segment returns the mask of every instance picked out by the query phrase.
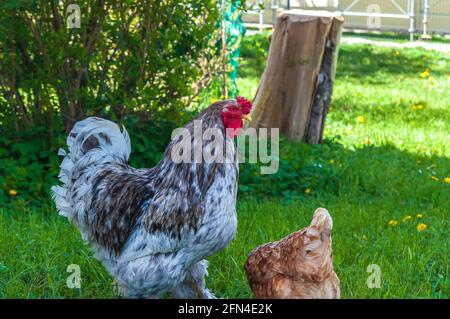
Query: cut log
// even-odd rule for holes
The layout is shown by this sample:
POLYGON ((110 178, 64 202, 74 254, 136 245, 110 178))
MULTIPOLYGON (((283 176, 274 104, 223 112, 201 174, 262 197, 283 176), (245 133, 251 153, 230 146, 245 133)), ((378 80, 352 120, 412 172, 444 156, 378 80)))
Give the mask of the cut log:
POLYGON ((281 133, 289 139, 301 140, 310 143, 321 143, 325 119, 330 104, 341 31, 344 19, 339 13, 320 11, 288 10, 278 16, 275 28, 273 32, 266 66, 253 102, 252 121, 248 126, 256 128, 279 128, 281 133))

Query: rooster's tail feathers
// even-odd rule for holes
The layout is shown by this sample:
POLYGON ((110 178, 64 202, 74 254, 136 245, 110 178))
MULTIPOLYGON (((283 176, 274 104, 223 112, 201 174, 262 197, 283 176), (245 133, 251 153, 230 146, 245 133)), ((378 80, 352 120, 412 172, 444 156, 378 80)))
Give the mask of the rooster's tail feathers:
POLYGON ((86 168, 90 168, 95 169, 95 166, 107 163, 126 163, 129 158, 131 150, 131 145, 129 135, 125 128, 121 130, 116 124, 108 120, 95 117, 90 117, 76 123, 67 138, 68 152, 61 149, 58 151, 58 155, 65 156, 60 166, 61 170, 59 176, 62 186, 52 186, 52 196, 60 214, 71 219, 73 214, 77 214, 74 209, 81 203, 77 199, 82 196, 83 190, 87 191, 83 181, 87 176, 80 176, 87 173, 86 168), (76 190, 72 189, 72 184, 76 184, 76 190))
POLYGON ((118 157, 126 161, 128 160, 131 150, 131 146, 128 133, 124 127, 122 132, 117 124, 107 120, 95 117, 89 117, 87 119, 77 122, 71 131, 67 139, 67 144, 69 148, 69 153, 78 156, 82 156, 92 149, 99 148, 113 156, 118 157))

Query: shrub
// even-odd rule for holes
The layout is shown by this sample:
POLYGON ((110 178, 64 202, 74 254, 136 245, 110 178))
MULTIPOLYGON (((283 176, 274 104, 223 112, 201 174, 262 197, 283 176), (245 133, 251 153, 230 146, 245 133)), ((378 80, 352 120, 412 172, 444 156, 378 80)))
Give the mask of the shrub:
MULTIPOLYGON (((0 204, 6 204, 15 198, 31 203, 40 205, 50 201, 51 196, 50 187, 59 183, 57 179, 60 164, 62 159, 57 155, 58 145, 63 146, 67 149, 65 145, 66 133, 51 134, 43 128, 38 127, 28 131, 15 133, 11 132, 0 135, 0 204), (9 191, 16 191, 17 195, 11 196, 9 191)), ((170 135, 175 126, 174 122, 162 121, 145 123, 138 123, 136 118, 131 117, 125 119, 132 143, 132 151, 130 159, 130 164, 135 167, 152 167, 160 160, 165 148, 170 140, 170 135)))
POLYGON ((214 63, 217 52, 215 44, 217 39, 216 23, 220 13, 216 2, 212 0, 126 1, 98 1, 90 0, 78 1, 81 13, 81 28, 67 28, 67 20, 72 18, 73 12, 66 12, 69 1, 3 0, 0 4, 0 124, 4 127, 17 131, 39 126, 57 130, 63 125, 66 131, 80 118, 94 114, 119 120, 130 113, 139 114, 139 119, 154 119, 158 118, 177 119, 182 111, 208 83, 218 65, 214 63))

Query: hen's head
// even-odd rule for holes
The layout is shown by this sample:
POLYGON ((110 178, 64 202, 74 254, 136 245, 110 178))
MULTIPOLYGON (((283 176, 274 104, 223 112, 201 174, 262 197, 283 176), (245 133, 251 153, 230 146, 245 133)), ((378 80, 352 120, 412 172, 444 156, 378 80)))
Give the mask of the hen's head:
POLYGON ((252 103, 246 99, 242 97, 237 97, 236 101, 233 101, 224 105, 220 112, 221 117, 226 131, 228 136, 233 137, 239 134, 240 129, 243 127, 243 120, 247 120, 250 121, 251 119, 249 115, 252 107, 252 103))
POLYGON ((293 276, 306 280, 321 281, 332 272, 332 253, 331 234, 333 223, 331 216, 325 208, 318 208, 315 212, 311 224, 307 227, 291 235, 284 244, 282 252, 285 263, 286 271, 293 276))

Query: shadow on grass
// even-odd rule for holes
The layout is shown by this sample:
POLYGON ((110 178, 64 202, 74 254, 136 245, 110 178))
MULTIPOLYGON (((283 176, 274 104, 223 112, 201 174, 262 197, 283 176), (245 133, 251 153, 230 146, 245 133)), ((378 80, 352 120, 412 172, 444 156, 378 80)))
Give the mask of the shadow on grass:
POLYGON ((407 201, 416 201, 420 199, 422 205, 431 205, 437 199, 444 200, 444 193, 449 186, 443 180, 450 169, 450 158, 435 156, 425 157, 405 152, 391 145, 377 146, 368 146, 351 150, 336 142, 328 140, 322 145, 308 145, 296 142, 288 142, 281 140, 280 145, 280 163, 278 173, 271 175, 260 175, 260 165, 254 164, 242 164, 239 185, 240 195, 254 197, 267 197, 280 198, 282 202, 289 202, 310 197, 315 195, 352 196, 379 199, 395 196, 399 199, 407 201), (433 180, 432 176, 438 177, 439 181, 433 180))

